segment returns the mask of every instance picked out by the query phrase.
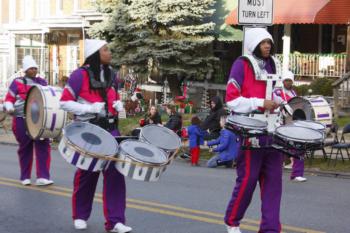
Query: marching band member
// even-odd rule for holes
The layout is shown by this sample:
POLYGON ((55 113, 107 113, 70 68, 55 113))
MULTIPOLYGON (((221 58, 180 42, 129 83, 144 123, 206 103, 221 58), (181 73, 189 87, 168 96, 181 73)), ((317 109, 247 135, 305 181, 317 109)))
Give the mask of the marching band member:
MULTIPOLYGON (((262 148, 257 148, 253 150, 246 150, 239 154, 237 158, 237 177, 234 189, 226 210, 225 219, 228 233, 241 233, 239 225, 250 203, 258 180, 260 185, 262 205, 261 203, 262 218, 260 225, 259 233, 281 232, 280 215, 280 206, 282 190, 282 169, 283 155, 274 149, 262 148)), ((267 73, 272 74, 276 73, 276 64, 272 56, 273 52, 273 40, 271 35, 263 28, 251 28, 246 31, 245 42, 245 47, 254 60, 252 61, 243 57, 238 58, 234 63, 231 70, 226 91, 226 103, 230 110, 237 113, 248 113, 258 110, 274 110, 279 105, 266 96, 267 85, 265 81, 258 81, 251 62, 255 62, 262 73, 267 73)), ((256 136, 257 147, 264 145, 272 139, 268 136, 256 136)), ((245 146, 251 145, 251 141, 246 139, 245 146)))
POLYGON ((38 66, 34 59, 30 56, 25 56, 23 59, 23 70, 25 74, 24 77, 15 78, 10 85, 8 92, 5 98, 5 102, 4 106, 7 112, 13 115, 12 129, 19 146, 18 153, 20 165, 20 179, 23 185, 31 185, 31 172, 33 160, 33 147, 35 151, 36 161, 36 174, 37 176, 36 185, 49 185, 55 183, 50 178, 50 158, 51 151, 49 139, 40 139, 34 140, 27 135, 24 116, 24 107, 29 89, 34 85, 39 85, 46 86, 47 84, 46 80, 40 77, 36 77, 38 66))
MULTIPOLYGON (((273 93, 273 98, 277 103, 287 102, 292 98, 298 95, 296 93, 293 89, 294 74, 290 71, 288 71, 284 74, 282 78, 283 82, 283 87, 281 88, 276 88, 273 93)), ((290 179, 294 181, 300 182, 304 182, 307 180, 304 176, 303 178, 304 172, 304 160, 298 159, 300 158, 295 158, 291 157, 291 164, 284 167, 287 168, 292 168, 290 179)))
MULTIPOLYGON (((73 72, 70 77, 61 97, 61 108, 74 114, 76 120, 85 121, 95 124, 107 130, 114 136, 120 136, 117 125, 118 112, 123 110, 123 105, 119 98, 119 94, 113 85, 115 76, 110 66, 112 57, 110 51, 107 46, 107 42, 100 40, 85 40, 84 53, 85 60, 84 65, 73 72)), ((110 163, 110 165, 102 172, 104 177, 103 188, 103 203, 104 215, 106 220, 105 229, 110 232, 115 232, 122 233, 129 232, 133 229, 125 224, 126 192, 126 188, 124 176, 116 170, 114 163, 110 163)), ((79 169, 75 172, 74 183, 74 189, 72 199, 72 209, 75 229, 87 229, 87 221, 90 215, 95 192, 100 172, 92 172, 79 169)))

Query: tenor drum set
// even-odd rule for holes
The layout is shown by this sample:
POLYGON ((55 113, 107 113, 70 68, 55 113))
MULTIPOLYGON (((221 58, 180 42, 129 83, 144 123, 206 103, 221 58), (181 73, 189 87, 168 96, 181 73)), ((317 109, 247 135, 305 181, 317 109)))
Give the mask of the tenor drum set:
POLYGON ((243 138, 243 149, 254 149, 264 147, 277 149, 290 156, 294 157, 303 158, 306 152, 318 150, 323 148, 323 143, 326 136, 326 128, 332 124, 332 111, 326 100, 322 96, 317 97, 294 97, 287 103, 292 111, 293 112, 285 117, 281 113, 280 115, 282 124, 276 126, 272 132, 268 130, 269 120, 275 121, 275 117, 266 118, 266 121, 242 115, 235 115, 228 117, 225 127, 230 130, 235 132, 243 138), (266 145, 255 145, 252 139, 263 135, 272 136, 272 141, 267 139, 266 145))
POLYGON ((177 135, 167 128, 155 125, 149 125, 145 130, 141 129, 141 136, 138 140, 133 137, 114 137, 107 131, 95 125, 85 122, 74 122, 67 125, 63 130, 63 135, 58 148, 60 153, 67 162, 81 169, 93 172, 97 172, 105 170, 110 166, 114 166, 119 172, 125 176, 135 180, 146 181, 158 181, 161 175, 166 169, 166 168, 175 157, 175 155, 180 146, 180 139, 177 135), (153 140, 149 137, 153 136, 157 138, 157 143, 152 144, 153 140), (168 139, 173 143, 168 146, 168 139), (118 142, 122 138, 123 139, 119 144, 118 142), (173 142, 179 142, 177 145, 173 142))

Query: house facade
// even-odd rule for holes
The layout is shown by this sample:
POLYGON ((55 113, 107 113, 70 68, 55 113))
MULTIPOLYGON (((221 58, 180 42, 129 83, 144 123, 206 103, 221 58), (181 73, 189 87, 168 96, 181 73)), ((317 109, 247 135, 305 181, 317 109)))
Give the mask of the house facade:
POLYGON ((102 15, 94 10, 96 0, 0 0, 0 8, 2 13, 0 19, 0 87, 3 91, 8 85, 10 80, 15 77, 21 75, 22 58, 26 55, 32 55, 39 65, 39 74, 45 77, 51 85, 59 85, 61 81, 82 63, 82 51, 79 49, 83 42, 85 35, 85 29, 94 23, 102 20, 102 15))

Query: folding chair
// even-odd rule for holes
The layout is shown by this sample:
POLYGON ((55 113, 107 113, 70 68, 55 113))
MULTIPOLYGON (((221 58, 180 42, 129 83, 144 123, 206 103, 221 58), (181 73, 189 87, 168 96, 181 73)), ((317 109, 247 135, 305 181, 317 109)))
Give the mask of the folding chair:
POLYGON ((337 150, 336 151, 335 155, 335 159, 334 166, 335 166, 339 154, 340 154, 343 162, 345 162, 343 153, 343 149, 345 149, 347 153, 348 160, 350 160, 349 147, 350 149, 350 143, 345 141, 345 136, 350 133, 350 124, 347 124, 343 129, 341 135, 341 137, 340 141, 332 145, 331 146, 330 160, 329 159, 328 164, 329 166, 333 153, 333 149, 337 150))
MULTIPOLYGON (((333 123, 331 127, 329 132, 332 136, 325 139, 323 143, 323 147, 318 150, 322 150, 323 157, 326 161, 328 159, 328 155, 325 149, 326 148, 331 146, 337 143, 339 143, 338 136, 338 128, 339 128, 338 124, 334 123, 333 123)), ((306 158, 309 158, 309 164, 311 167, 312 163, 312 159, 314 158, 315 151, 311 151, 313 152, 307 152, 306 154, 306 158)))

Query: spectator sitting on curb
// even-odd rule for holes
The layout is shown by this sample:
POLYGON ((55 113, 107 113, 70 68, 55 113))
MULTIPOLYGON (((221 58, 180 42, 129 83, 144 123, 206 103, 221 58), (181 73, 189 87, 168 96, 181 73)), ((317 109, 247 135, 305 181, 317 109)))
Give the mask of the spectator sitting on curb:
POLYGON ((232 131, 229 130, 224 128, 224 126, 226 122, 226 116, 222 116, 220 119, 220 125, 222 129, 220 132, 220 136, 216 139, 211 141, 208 141, 207 144, 210 147, 214 145, 218 145, 217 147, 212 150, 218 154, 212 157, 212 158, 208 160, 207 165, 208 167, 213 168, 224 165, 227 167, 232 167, 234 159, 236 158, 240 150, 241 143, 239 137, 235 135, 232 131))

